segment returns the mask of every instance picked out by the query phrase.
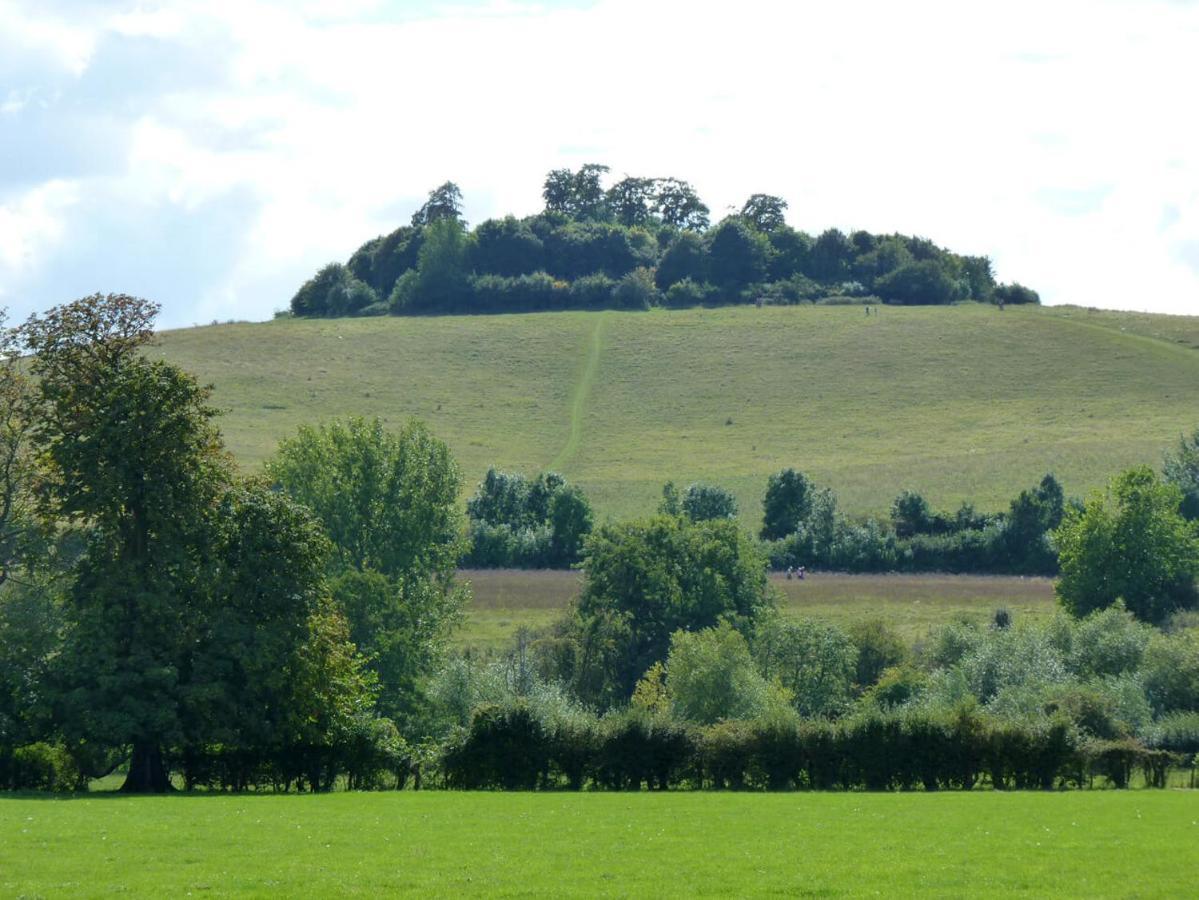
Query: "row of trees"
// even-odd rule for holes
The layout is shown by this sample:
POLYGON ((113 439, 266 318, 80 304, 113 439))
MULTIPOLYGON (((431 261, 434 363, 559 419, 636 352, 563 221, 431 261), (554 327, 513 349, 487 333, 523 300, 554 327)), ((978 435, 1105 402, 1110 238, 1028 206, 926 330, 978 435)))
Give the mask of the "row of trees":
POLYGON ((293 315, 314 316, 484 312, 604 308, 643 309, 659 305, 678 307, 706 304, 758 302, 791 304, 833 297, 903 304, 943 304, 963 300, 1003 303, 1037 303, 1037 293, 1018 285, 996 285, 988 258, 957 255, 922 238, 829 229, 814 237, 785 224, 786 201, 776 196, 754 193, 738 212, 709 227, 708 210, 690 185, 675 178, 625 178, 605 189, 602 182, 608 167, 587 164, 577 171, 555 170, 545 178, 545 209, 534 216, 486 220, 470 231, 461 215, 461 191, 450 181, 434 190, 409 225, 363 244, 345 264, 331 262, 300 288, 290 304, 293 315))
POLYGON ((558 473, 544 472, 529 480, 518 473, 507 473, 491 468, 466 505, 469 522, 468 548, 462 560, 465 566, 485 568, 565 568, 580 562, 585 540, 593 528, 593 516, 589 501, 581 489, 571 485, 558 473))

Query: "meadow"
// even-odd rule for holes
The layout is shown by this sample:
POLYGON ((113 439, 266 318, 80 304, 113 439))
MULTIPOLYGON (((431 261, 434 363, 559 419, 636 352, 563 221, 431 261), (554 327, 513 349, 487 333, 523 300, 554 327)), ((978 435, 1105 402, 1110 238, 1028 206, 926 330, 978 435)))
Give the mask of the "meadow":
MULTIPOLYGON (((836 573, 812 573, 802 581, 774 573, 770 582, 778 591, 779 607, 785 615, 811 617, 844 626, 857 619, 876 618, 884 621, 911 642, 920 640, 932 627, 952 621, 986 621, 1002 606, 1016 619, 1047 619, 1056 612, 1052 579, 997 576, 931 575, 851 575, 836 573)), ((500 648, 508 644, 519 628, 539 628, 550 624, 579 592, 582 574, 572 571, 550 570, 462 570, 457 577, 472 586, 473 598, 467 609, 464 625, 454 636, 458 647, 500 648)))
POLYGON ((756 527, 767 474, 794 465, 836 491, 850 515, 885 514, 893 497, 905 488, 921 491, 939 509, 970 501, 983 510, 1002 510, 1014 495, 1053 470, 1071 495, 1084 495, 1128 464, 1159 464, 1163 450, 1196 425, 1195 385, 1199 383, 1199 318, 1096 312, 1073 308, 1007 308, 966 304, 947 308, 886 307, 868 318, 860 307, 736 308, 618 312, 305 320, 219 325, 165 332, 158 352, 214 385, 226 442, 245 468, 254 469, 299 425, 351 414, 377 415, 394 425, 416 415, 448 442, 462 466, 467 494, 490 465, 531 473, 552 466, 585 487, 602 520, 652 512, 664 481, 711 480, 735 491, 748 527, 756 527))
POLYGON ((66 799, 0 798, 0 894, 7 896, 379 896, 735 896, 780 894, 810 896, 952 896, 1173 897, 1191 895, 1199 862, 1199 811, 1193 793, 1174 791, 1095 791, 1066 793, 750 794, 686 793, 590 794, 412 793, 140 797, 97 796, 66 799))

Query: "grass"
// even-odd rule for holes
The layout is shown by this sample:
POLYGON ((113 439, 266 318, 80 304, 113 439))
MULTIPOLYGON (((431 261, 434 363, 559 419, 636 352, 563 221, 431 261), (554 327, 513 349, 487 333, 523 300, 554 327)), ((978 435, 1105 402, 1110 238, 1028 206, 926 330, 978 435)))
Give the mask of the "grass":
POLYGON ((301 320, 213 326, 164 333, 160 352, 215 385, 215 402, 228 410, 222 424, 229 446, 248 469, 256 466, 300 424, 356 413, 380 416, 393 424, 417 415, 448 441, 463 467, 468 492, 490 464, 530 472, 555 464, 589 492, 601 516, 620 518, 652 511, 664 481, 711 480, 735 490, 748 525, 755 527, 767 474, 794 465, 837 491, 850 514, 882 514, 902 488, 920 490, 938 507, 951 508, 968 499, 982 509, 1003 509, 1010 498, 1052 469, 1072 494, 1084 494, 1130 463, 1159 464, 1162 451, 1195 425, 1194 391, 1199 379, 1199 318, 1092 312, 1078 309, 995 308, 964 304, 953 308, 885 308, 868 319, 859 307, 737 308, 639 313, 550 313, 507 316, 301 320))
POLYGON ((1192 895, 1199 862, 1199 817, 1193 793, 1096 791, 1068 793, 874 794, 502 794, 435 793, 160 797, 156 798, 0 799, 0 894, 7 896, 341 896, 345 895, 490 896, 964 896, 1163 897, 1192 895))
MULTIPOLYGON (((779 605, 787 615, 808 616, 843 625, 867 617, 883 619, 910 641, 917 641, 936 625, 955 620, 987 621, 997 608, 1004 607, 1017 619, 1046 619, 1056 612, 1051 579, 992 576, 923 575, 853 575, 816 573, 802 581, 785 579, 784 575, 772 575, 772 583, 780 592, 779 605)), ((520 627, 539 628, 549 624, 579 592, 581 574, 570 571, 464 570, 459 577, 471 584, 474 597, 455 642, 461 647, 501 647, 507 645, 520 627)))

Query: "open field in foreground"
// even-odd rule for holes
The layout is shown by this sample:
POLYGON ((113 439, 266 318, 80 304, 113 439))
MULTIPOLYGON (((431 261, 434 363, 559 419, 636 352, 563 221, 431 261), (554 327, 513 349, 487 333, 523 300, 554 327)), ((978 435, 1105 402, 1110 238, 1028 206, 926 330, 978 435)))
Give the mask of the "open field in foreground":
POLYGON ((394 426, 416 415, 448 442, 462 466, 468 494, 491 464, 528 473, 554 467, 588 491, 601 519, 650 513, 665 482, 714 481, 736 492, 747 527, 757 530, 766 477, 785 466, 795 466, 836 491, 850 515, 883 515, 901 489, 920 490, 936 508, 953 509, 965 499, 984 511, 1005 509, 1011 498, 1053 470, 1071 495, 1084 495, 1132 463, 1160 464, 1162 450, 1199 423, 1194 390, 1199 380, 1199 318, 1085 311, 1075 308, 1007 309, 969 304, 952 307, 888 307, 868 318, 860 307, 727 308, 644 312, 562 312, 511 315, 305 320, 211 326, 164 333, 159 352, 215 386, 215 403, 229 412, 220 423, 231 450, 252 470, 300 425, 352 414, 378 415, 394 426))
POLYGON ((435 793, 160 797, 156 798, 0 799, 0 894, 7 896, 134 896, 237 895, 322 897, 343 895, 630 896, 968 896, 1179 897, 1193 895, 1199 863, 1199 798, 1191 791, 1097 791, 1059 794, 567 794, 435 793))
MULTIPOLYGON (((781 591, 780 605, 785 614, 810 616, 843 625, 860 618, 880 617, 911 641, 922 637, 935 625, 958 620, 986 621, 998 607, 1004 607, 1016 618, 1046 618, 1056 612, 1052 579, 997 576, 926 575, 855 575, 815 573, 800 581, 773 574, 771 583, 781 591)), ((458 576, 472 585, 474 598, 456 642, 461 646, 497 646, 505 644, 520 627, 536 628, 549 624, 580 591, 581 573, 569 571, 463 570, 458 576)))

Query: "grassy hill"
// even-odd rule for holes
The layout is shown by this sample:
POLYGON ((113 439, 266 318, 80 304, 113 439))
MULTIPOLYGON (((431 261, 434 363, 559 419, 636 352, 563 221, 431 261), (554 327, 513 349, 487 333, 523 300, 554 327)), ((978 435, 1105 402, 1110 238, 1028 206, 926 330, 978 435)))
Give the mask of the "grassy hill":
POLYGON ((639 313, 579 312, 469 317, 294 320, 212 326, 163 333, 159 352, 214 385, 227 443, 245 467, 254 468, 299 424, 352 414, 377 415, 392 423, 417 415, 449 442, 464 469, 469 492, 489 464, 529 472, 552 466, 586 487, 602 515, 621 517, 653 510, 663 481, 714 480, 736 491, 746 519, 756 523, 767 474, 794 465, 835 489, 849 513, 883 513, 900 489, 918 489, 940 508, 971 500, 982 509, 1001 508, 1019 490, 1053 470, 1072 494, 1083 494, 1129 463, 1160 463, 1162 448, 1199 422, 1199 318, 1094 312, 1075 308, 1007 308, 964 305, 947 308, 885 308, 868 318, 861 307, 737 308, 639 313))

